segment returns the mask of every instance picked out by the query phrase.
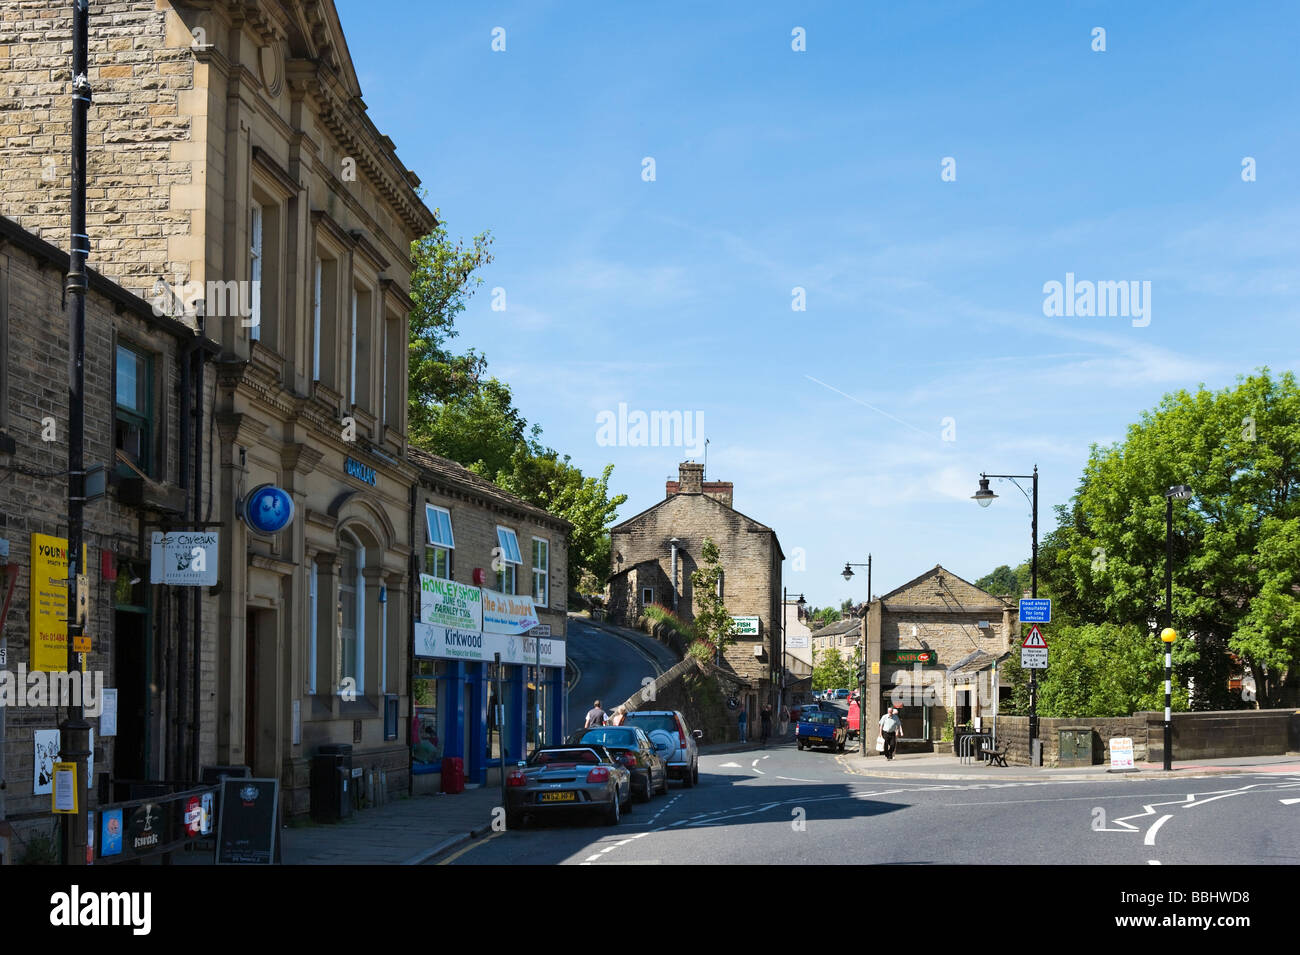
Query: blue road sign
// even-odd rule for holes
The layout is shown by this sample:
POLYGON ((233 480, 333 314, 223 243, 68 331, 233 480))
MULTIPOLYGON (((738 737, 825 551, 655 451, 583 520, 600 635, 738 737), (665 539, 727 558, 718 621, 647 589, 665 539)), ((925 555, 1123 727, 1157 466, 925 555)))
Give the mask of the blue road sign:
POLYGON ((1019 618, 1021 623, 1051 623, 1051 598, 1040 598, 1032 599, 1026 598, 1019 601, 1019 618))

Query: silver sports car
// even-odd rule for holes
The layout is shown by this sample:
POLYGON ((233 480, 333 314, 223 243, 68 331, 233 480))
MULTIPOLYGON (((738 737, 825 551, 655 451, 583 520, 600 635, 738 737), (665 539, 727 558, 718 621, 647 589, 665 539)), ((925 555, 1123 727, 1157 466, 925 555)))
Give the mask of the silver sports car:
POLYGON ((555 812, 583 812, 601 814, 609 825, 617 824, 631 799, 631 772, 602 745, 543 746, 507 774, 507 828, 521 829, 527 815, 555 812))

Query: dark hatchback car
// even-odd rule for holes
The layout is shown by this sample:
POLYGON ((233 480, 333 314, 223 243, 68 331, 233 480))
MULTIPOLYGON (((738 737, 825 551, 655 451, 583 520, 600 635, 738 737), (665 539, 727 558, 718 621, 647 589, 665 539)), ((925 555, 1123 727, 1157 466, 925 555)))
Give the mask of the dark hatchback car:
POLYGON ((632 792, 643 801, 650 801, 655 793, 668 793, 668 772, 666 764, 642 728, 631 726, 600 726, 586 729, 572 735, 568 740, 569 745, 602 745, 632 772, 632 792))

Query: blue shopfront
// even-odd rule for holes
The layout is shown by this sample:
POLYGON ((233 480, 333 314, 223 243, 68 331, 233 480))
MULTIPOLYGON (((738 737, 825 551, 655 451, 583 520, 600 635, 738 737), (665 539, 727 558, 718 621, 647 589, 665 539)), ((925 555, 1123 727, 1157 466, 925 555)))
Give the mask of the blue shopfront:
POLYGON ((488 772, 527 757, 539 742, 544 745, 562 742, 564 730, 564 641, 526 636, 463 631, 416 622, 411 739, 412 772, 417 791, 432 789, 431 780, 422 786, 418 777, 442 773, 444 757, 459 757, 463 762, 466 785, 483 785, 498 778, 488 772), (542 666, 536 666, 539 652, 542 666))

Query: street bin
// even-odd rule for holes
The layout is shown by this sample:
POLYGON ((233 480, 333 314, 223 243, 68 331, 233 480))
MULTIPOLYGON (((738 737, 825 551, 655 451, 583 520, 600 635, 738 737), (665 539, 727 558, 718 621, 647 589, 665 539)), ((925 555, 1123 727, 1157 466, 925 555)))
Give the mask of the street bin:
POLYGON ((352 766, 352 744, 341 743, 321 745, 311 762, 311 817, 319 821, 331 822, 350 817, 352 810, 352 801, 350 789, 352 766))
POLYGON ((456 794, 463 792, 464 788, 465 777, 462 757, 444 757, 442 761, 441 776, 441 789, 443 793, 456 794))

